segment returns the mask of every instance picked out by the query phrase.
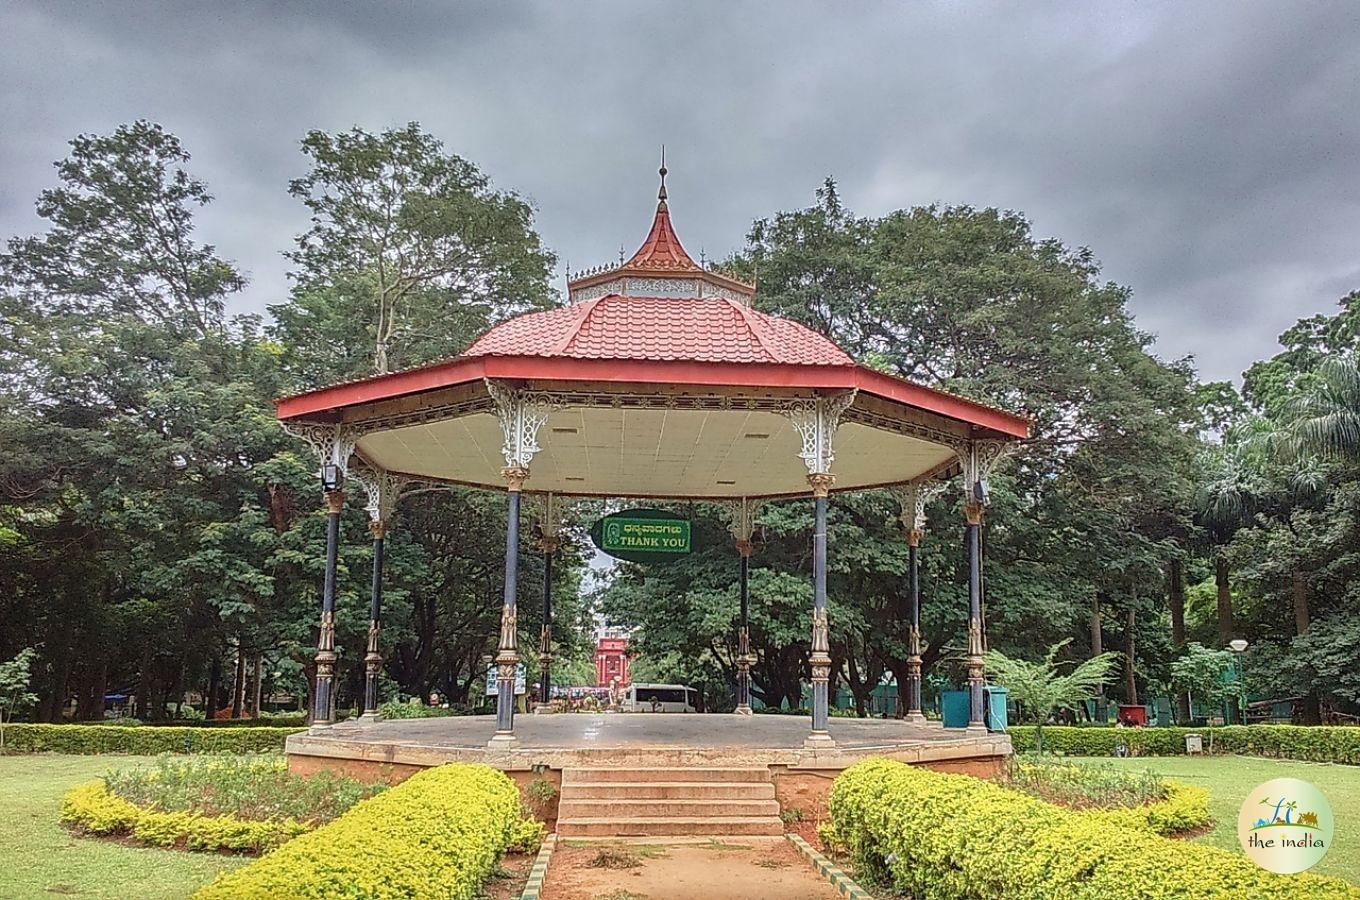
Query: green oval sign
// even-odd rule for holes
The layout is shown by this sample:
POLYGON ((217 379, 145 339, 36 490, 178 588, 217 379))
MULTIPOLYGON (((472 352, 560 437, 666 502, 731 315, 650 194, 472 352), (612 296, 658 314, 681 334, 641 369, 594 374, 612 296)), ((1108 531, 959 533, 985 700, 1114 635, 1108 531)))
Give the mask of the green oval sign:
POLYGON ((603 553, 618 559, 637 562, 653 562, 666 560, 691 552, 691 522, 677 513, 657 509, 631 509, 603 517, 595 522, 590 531, 592 541, 603 553))

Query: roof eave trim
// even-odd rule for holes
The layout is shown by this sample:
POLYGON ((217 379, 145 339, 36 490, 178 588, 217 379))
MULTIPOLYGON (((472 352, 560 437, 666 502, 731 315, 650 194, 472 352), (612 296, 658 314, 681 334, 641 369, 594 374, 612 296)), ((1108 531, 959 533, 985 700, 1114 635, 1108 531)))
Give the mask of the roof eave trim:
POLYGON ((451 387, 484 378, 641 384, 652 383, 691 385, 698 387, 775 388, 803 390, 845 390, 856 388, 895 402, 951 419, 1011 440, 1023 440, 1029 436, 1029 423, 1023 417, 881 373, 858 364, 832 365, 635 360, 483 355, 464 357, 424 368, 389 374, 281 399, 276 404, 277 417, 283 420, 328 417, 345 408, 451 387))

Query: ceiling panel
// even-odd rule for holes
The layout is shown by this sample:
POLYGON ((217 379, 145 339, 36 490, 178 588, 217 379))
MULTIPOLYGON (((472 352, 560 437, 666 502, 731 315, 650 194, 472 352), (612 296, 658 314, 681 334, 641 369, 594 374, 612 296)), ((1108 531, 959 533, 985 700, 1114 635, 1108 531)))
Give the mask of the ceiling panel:
MULTIPOLYGON (((555 411, 538 434, 540 449, 531 466, 530 490, 619 496, 706 497, 806 493, 806 469, 798 453, 802 443, 788 419, 771 412, 735 410, 626 409, 587 407, 555 411)), ((360 452, 379 466, 396 472, 502 488, 501 428, 494 414, 477 414, 365 435, 358 444, 360 452)), ((948 448, 856 423, 846 423, 836 432, 834 469, 837 490, 905 481, 935 469, 953 456, 948 448)))

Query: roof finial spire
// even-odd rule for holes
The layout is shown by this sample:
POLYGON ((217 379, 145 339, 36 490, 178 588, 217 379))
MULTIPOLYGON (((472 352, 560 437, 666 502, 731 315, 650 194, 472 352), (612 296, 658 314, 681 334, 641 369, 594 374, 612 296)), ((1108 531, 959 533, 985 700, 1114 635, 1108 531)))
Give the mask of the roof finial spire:
POLYGON ((667 194, 665 180, 668 171, 665 164, 665 148, 663 143, 661 150, 661 165, 659 170, 660 180, 660 187, 658 195, 659 201, 663 203, 667 200, 667 194))

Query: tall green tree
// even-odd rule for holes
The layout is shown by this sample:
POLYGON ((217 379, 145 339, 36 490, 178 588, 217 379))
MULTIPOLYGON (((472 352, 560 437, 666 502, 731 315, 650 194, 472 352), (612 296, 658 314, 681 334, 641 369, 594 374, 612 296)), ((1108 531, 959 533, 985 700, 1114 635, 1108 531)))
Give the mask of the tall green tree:
POLYGON ((288 188, 311 211, 311 225, 289 254, 295 286, 289 302, 271 307, 281 341, 291 348, 304 379, 322 382, 405 367, 455 355, 490 322, 553 302, 547 280, 554 261, 533 230, 531 206, 515 194, 493 189, 485 175, 472 163, 448 152, 416 123, 375 134, 357 127, 342 133, 308 132, 301 146, 312 168, 288 188))

